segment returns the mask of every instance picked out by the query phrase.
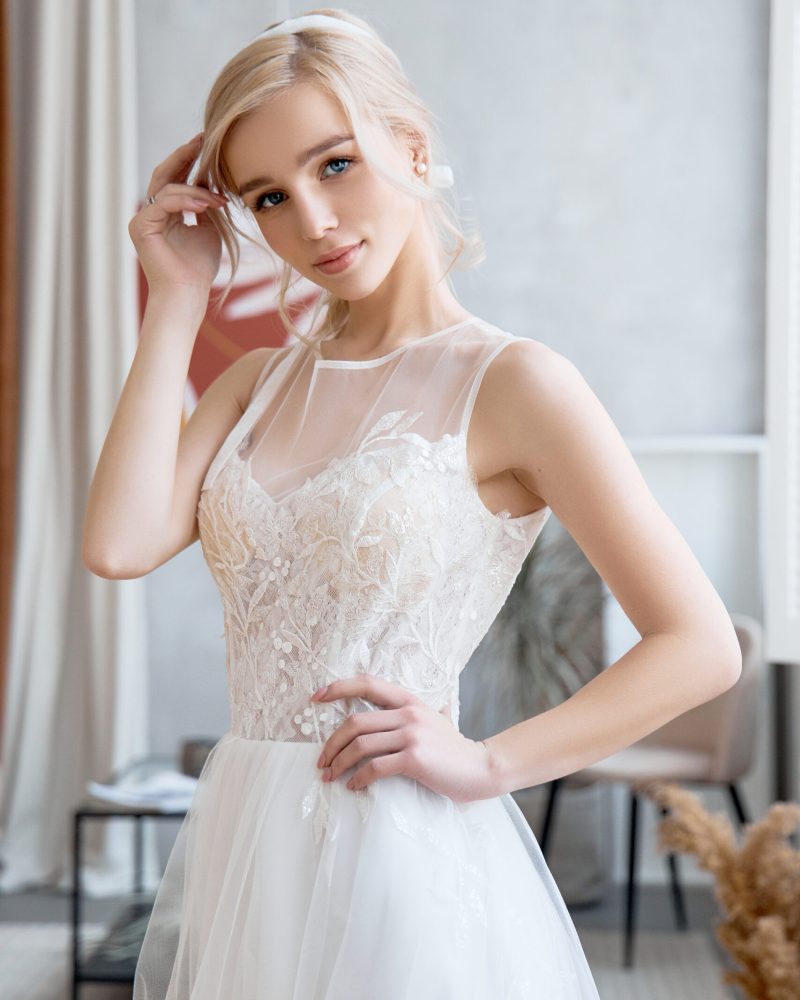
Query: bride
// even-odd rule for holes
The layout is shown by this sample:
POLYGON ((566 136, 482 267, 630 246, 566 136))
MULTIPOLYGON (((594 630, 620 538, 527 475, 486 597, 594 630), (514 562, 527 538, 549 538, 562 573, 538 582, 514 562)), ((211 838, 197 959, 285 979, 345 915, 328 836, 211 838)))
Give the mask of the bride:
POLYGON ((84 561, 99 576, 144 576, 199 539, 224 608, 231 726, 209 754, 159 887, 136 970, 133 1000, 445 1000, 597 1000, 597 990, 566 906, 511 792, 561 777, 617 751, 734 684, 742 665, 730 617, 684 540, 654 500, 613 422, 572 363, 546 344, 504 330, 461 306, 446 278, 454 264, 479 260, 479 244, 465 237, 443 198, 451 173, 440 161, 433 120, 392 53, 366 21, 343 10, 323 9, 271 26, 225 64, 207 99, 203 131, 155 167, 144 204, 128 227, 150 287, 139 345, 93 478, 85 522, 84 561), (484 740, 469 740, 458 731, 458 676, 503 604, 523 562, 552 511, 582 547, 642 636, 633 648, 564 703, 484 740), (251 212, 267 244, 284 263, 278 306, 291 340, 245 353, 209 387, 181 431, 183 383, 225 243, 236 270, 238 238, 231 206, 251 212), (294 271, 323 289, 311 334, 297 330, 285 304, 294 271))

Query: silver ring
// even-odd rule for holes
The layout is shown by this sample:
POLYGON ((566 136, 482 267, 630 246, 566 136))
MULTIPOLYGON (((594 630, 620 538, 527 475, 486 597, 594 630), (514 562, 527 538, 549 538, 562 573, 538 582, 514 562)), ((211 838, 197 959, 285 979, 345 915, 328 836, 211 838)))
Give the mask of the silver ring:
POLYGON ((156 203, 156 197, 152 195, 147 195, 146 198, 146 203, 147 205, 151 205, 156 203))

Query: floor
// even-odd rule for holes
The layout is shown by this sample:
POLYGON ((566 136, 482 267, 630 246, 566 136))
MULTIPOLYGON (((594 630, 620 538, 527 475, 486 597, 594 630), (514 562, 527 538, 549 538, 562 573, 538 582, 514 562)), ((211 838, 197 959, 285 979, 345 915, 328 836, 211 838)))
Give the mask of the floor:
MULTIPOLYGON (((676 933, 667 889, 642 886, 639 890, 635 968, 626 970, 622 965, 623 890, 619 888, 601 904, 569 908, 594 974, 601 1000, 639 1000, 646 994, 649 1000, 736 1000, 740 996, 721 984, 721 969, 730 962, 713 937, 712 927, 719 914, 711 891, 703 888, 684 889, 690 928, 690 934, 676 933)), ((23 986, 13 993, 13 1000, 60 1000, 65 995, 63 972, 69 945, 70 896, 65 894, 43 890, 0 896, 0 981, 23 986), (41 988, 25 989, 30 980, 21 964, 20 933, 26 923, 41 936, 43 925, 54 924, 52 941, 36 943, 35 935, 23 934, 33 960, 43 964, 46 947, 59 951, 54 963, 60 988, 54 990, 52 972, 48 980, 42 967, 41 988)), ((85 898, 83 919, 87 925, 101 925, 114 915, 120 904, 116 899, 98 900, 85 898)), ((104 987, 99 984, 85 984, 80 991, 81 1000, 130 1000, 129 987, 104 987)))

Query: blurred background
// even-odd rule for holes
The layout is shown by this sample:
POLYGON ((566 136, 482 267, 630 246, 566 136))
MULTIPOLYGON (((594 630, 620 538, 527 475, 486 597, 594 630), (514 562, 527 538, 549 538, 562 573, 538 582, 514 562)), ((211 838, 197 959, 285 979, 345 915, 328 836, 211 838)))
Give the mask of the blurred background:
MULTIPOLYGON (((733 779, 753 821, 778 800, 798 799, 793 708, 800 708, 796 667, 800 657, 800 347, 798 340, 800 61, 799 0, 440 0, 362 0, 346 8, 368 20, 395 52, 440 123, 462 215, 479 227, 488 255, 478 270, 453 274, 456 293, 466 309, 510 332, 543 341, 575 362, 619 427, 657 499, 685 537, 731 613, 758 626, 760 672, 740 713, 738 773, 711 776, 695 789, 706 807, 731 815, 729 786, 733 779)), ((133 887, 139 903, 154 892, 179 819, 109 818, 80 828, 81 899, 76 912, 76 832, 89 781, 109 782, 132 763, 146 759, 191 774, 187 759, 228 729, 222 605, 197 544, 141 580, 104 580, 80 563, 81 528, 89 482, 135 349, 146 289, 127 230, 157 163, 203 128, 204 98, 223 63, 270 23, 312 9, 310 4, 250 0, 4 0, 3 6, 1 408, 0 722, 0 979, 16 997, 49 997, 75 977, 75 926, 99 940, 133 887)), ((657 809, 641 808, 637 838, 637 959, 631 968, 621 962, 630 864, 630 792, 626 781, 600 771, 561 791, 546 854, 581 935, 602 996, 726 997, 720 971, 732 962, 713 935, 718 912, 713 875, 688 854, 679 861, 688 926, 681 928, 670 870, 656 843, 657 809)), ((555 522, 550 524, 509 604, 462 676, 462 731, 481 738, 555 703, 639 641, 634 627, 555 522), (520 654, 519 634, 535 636, 520 654)), ((244 245, 244 263, 222 316, 206 318, 198 337, 185 396, 186 417, 210 381, 245 350, 288 340, 276 313, 276 265, 269 253, 244 245)), ((542 834, 549 789, 514 794, 537 835, 542 834)), ((118 935, 109 965, 123 990, 136 940, 118 935)), ((312 306, 319 290, 307 282, 296 294, 298 309, 312 306)), ((103 996, 114 987, 96 983, 85 995, 103 996)))

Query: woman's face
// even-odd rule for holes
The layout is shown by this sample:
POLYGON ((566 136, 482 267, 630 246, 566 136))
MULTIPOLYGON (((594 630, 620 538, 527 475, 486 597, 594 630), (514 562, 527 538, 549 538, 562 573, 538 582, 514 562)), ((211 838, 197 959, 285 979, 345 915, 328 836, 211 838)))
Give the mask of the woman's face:
MULTIPOLYGON (((271 100, 234 126, 225 141, 224 154, 236 189, 252 212, 270 248, 306 278, 342 299, 357 300, 369 294, 381 284, 392 269, 421 217, 419 201, 394 187, 369 165, 353 137, 349 124, 337 101, 312 84, 298 84, 279 97, 271 100), (337 273, 324 273, 315 262, 346 245, 362 243, 351 264, 337 273)), ((380 129, 372 128, 369 132, 379 157, 394 170, 415 178, 411 149, 393 143, 380 129)))

